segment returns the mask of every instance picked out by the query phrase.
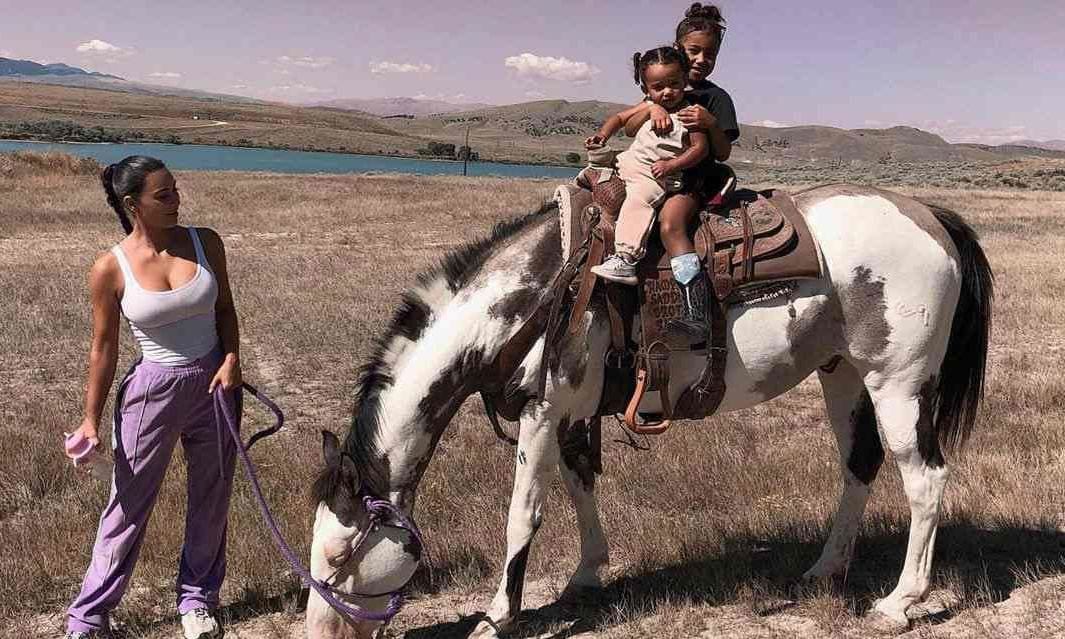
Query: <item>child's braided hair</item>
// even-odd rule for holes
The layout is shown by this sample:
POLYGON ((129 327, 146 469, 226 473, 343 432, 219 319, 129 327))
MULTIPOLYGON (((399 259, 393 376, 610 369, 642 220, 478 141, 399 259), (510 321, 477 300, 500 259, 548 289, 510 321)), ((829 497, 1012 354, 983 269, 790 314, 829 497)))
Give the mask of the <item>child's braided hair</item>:
POLYGON ((633 55, 634 77, 636 85, 644 86, 643 77, 645 69, 650 66, 659 64, 663 65, 676 64, 681 68, 682 74, 686 77, 690 69, 690 62, 684 51, 672 46, 663 46, 641 53, 637 52, 633 55))

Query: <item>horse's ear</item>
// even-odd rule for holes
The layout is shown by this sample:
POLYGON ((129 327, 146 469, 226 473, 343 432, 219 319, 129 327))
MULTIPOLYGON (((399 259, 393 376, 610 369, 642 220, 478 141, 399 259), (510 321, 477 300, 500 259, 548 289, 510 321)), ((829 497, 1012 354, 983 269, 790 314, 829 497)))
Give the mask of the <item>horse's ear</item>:
POLYGON ((350 479, 355 491, 358 492, 361 482, 355 463, 354 459, 350 456, 346 454, 342 454, 340 459, 342 475, 350 479))
POLYGON ((334 467, 341 464, 341 457, 340 444, 339 440, 335 434, 327 430, 322 430, 323 444, 323 456, 327 467, 334 467))

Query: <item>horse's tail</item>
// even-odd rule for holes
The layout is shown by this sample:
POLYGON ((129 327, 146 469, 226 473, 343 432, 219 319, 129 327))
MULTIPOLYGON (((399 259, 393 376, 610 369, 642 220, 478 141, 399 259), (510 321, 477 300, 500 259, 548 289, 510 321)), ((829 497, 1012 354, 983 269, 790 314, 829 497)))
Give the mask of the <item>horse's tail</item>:
POLYGON ((927 205, 949 234, 960 256, 961 287, 945 356, 941 366, 934 404, 934 430, 943 446, 956 448, 963 444, 971 433, 984 392, 987 359, 992 320, 992 310, 994 275, 974 229, 956 212, 933 205, 927 205))

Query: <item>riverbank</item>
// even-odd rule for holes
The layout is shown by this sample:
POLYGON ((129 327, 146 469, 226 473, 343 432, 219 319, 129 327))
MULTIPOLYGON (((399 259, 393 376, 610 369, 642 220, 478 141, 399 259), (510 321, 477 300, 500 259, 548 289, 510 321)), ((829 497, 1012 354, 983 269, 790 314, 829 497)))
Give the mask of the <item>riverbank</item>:
POLYGON ((461 175, 465 169, 470 176, 496 175, 517 178, 544 178, 567 180, 575 176, 579 168, 553 165, 483 162, 469 162, 465 168, 462 161, 361 154, 344 154, 310 151, 274 150, 249 147, 185 144, 131 143, 118 144, 0 140, 0 152, 58 152, 93 158, 105 164, 116 162, 129 155, 146 155, 157 157, 177 170, 256 171, 290 174, 325 173, 402 173, 428 175, 461 175))
MULTIPOLYGON (((238 149, 249 149, 282 151, 328 153, 347 155, 441 162, 463 165, 464 160, 440 156, 432 156, 415 153, 371 153, 348 150, 342 147, 336 148, 319 148, 312 145, 297 147, 285 145, 258 144, 251 142, 236 144, 203 144, 163 138, 154 139, 150 137, 143 136, 132 139, 120 139, 105 141, 75 138, 67 139, 56 139, 43 136, 15 136, 7 134, 0 136, 0 142, 17 142, 43 144, 154 144, 180 146, 222 147, 238 149)), ((501 164, 519 166, 538 166, 578 170, 583 167, 583 163, 578 163, 521 161, 514 159, 487 157, 465 161, 470 165, 481 163, 488 164, 501 164)))

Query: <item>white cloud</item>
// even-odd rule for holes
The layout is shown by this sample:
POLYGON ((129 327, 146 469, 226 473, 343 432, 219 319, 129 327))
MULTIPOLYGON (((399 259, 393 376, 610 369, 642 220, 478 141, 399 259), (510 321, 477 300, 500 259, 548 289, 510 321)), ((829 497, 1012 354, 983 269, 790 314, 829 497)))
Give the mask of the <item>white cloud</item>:
POLYGON ((182 73, 173 72, 154 72, 148 75, 152 78, 165 79, 179 79, 182 77, 182 73))
POLYGON ((245 89, 249 88, 248 85, 242 84, 234 84, 236 85, 232 85, 228 88, 236 90, 245 89))
POLYGON ((547 96, 543 93, 535 90, 531 90, 524 93, 525 97, 536 99, 541 99, 547 96))
POLYGON ((380 62, 370 62, 370 70, 372 74, 393 73, 427 73, 433 71, 434 67, 426 63, 418 63, 414 64, 408 63, 399 63, 384 61, 380 62))
POLYGON ((124 57, 134 54, 133 48, 123 48, 102 40, 96 39, 91 40, 80 44, 76 48, 77 52, 95 55, 107 56, 112 59, 119 57, 124 57))
POLYGON ((537 77, 546 79, 570 82, 577 84, 585 84, 591 81, 594 76, 599 73, 599 69, 585 62, 572 61, 564 57, 539 56, 528 52, 519 55, 507 57, 504 61, 506 67, 514 69, 519 76, 530 77, 537 77))
POLYGON ((780 122, 772 120, 767 119, 765 120, 751 122, 752 125, 770 128, 785 128, 793 126, 792 124, 780 122))
POLYGON ((442 101, 452 103, 468 103, 473 101, 465 93, 449 94, 440 93, 434 94, 419 93, 410 97, 413 99, 418 100, 423 100, 442 101))
POLYGON ((6 50, 0 50, 0 57, 9 58, 14 58, 14 54, 10 51, 6 50))
POLYGON ((331 65, 336 59, 326 56, 317 57, 311 56, 293 56, 283 55, 276 58, 275 62, 283 67, 288 66, 313 69, 320 69, 331 65))
POLYGON ((317 94, 326 94, 333 93, 333 89, 321 88, 303 84, 296 84, 292 85, 282 85, 271 87, 268 91, 278 93, 294 93, 317 94))

